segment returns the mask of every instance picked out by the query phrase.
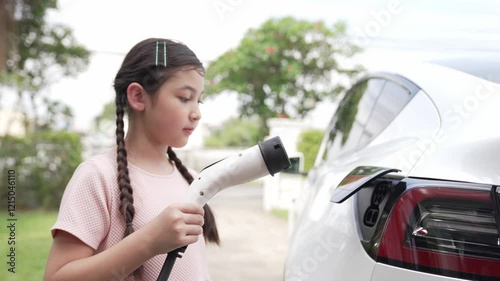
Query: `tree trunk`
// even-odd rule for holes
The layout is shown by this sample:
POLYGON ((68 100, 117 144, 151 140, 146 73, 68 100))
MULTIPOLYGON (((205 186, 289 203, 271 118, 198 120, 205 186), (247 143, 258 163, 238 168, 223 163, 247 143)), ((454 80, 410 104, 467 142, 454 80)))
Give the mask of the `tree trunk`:
POLYGON ((15 43, 12 36, 15 32, 14 27, 15 27, 14 18, 14 13, 15 5, 14 1, 10 0, 0 0, 0 71, 5 70, 9 51, 15 48, 15 43))
POLYGON ((7 29, 9 17, 7 10, 7 0, 0 0, 0 71, 2 71, 6 69, 7 50, 8 34, 8 27, 7 29))

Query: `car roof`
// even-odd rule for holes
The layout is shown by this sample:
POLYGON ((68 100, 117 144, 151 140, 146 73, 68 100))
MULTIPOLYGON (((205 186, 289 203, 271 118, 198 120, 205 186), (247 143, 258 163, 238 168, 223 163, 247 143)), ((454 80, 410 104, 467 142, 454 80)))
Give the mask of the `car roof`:
POLYGON ((401 76, 412 82, 416 86, 431 98, 439 111, 443 113, 453 109, 456 104, 461 104, 468 100, 471 96, 485 92, 494 99, 496 103, 500 97, 499 92, 500 84, 487 79, 488 77, 493 78, 498 74, 489 75, 488 69, 494 69, 500 66, 494 66, 494 59, 487 63, 486 58, 471 57, 455 57, 451 58, 435 59, 431 61, 415 61, 410 58, 406 60, 392 60, 383 66, 371 70, 366 74, 375 74, 379 71, 401 76), (477 75, 471 74, 474 70, 477 75), (483 77, 479 77, 480 73, 483 77))
POLYGON ((500 119, 500 84, 493 81, 497 75, 496 57, 458 57, 422 62, 408 63, 399 61, 396 67, 391 66, 389 71, 402 76, 415 83, 432 102, 437 110, 440 120, 439 131, 445 140, 440 148, 429 152, 423 158, 426 165, 416 165, 408 176, 420 176, 434 178, 441 178, 488 183, 498 183, 498 178, 493 177, 499 173, 491 173, 491 169, 498 169, 499 165, 497 161, 500 151, 496 148, 500 139, 500 132, 497 124, 500 119), (487 74, 493 70, 493 75, 487 74))
POLYGON ((428 62, 461 71, 466 73, 495 83, 500 84, 500 55, 469 55, 465 56, 463 55, 461 56, 449 57, 431 60, 428 62))

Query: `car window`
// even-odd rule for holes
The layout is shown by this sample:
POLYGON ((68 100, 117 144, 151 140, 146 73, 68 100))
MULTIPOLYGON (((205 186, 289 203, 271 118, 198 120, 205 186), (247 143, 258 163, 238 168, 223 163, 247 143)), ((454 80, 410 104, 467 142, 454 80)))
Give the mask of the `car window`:
POLYGON ((380 94, 377 99, 370 116, 362 131, 357 148, 363 147, 364 146, 387 127, 396 116, 405 106, 410 100, 412 96, 410 91, 406 88, 394 82, 387 80, 384 85, 380 94))
POLYGON ((343 153, 351 150, 357 147, 360 138, 363 134, 364 126, 370 117, 372 109, 383 86, 385 80, 378 78, 374 78, 363 81, 357 84, 347 92, 345 96, 342 100, 328 128, 328 137, 322 159, 327 159, 333 156, 337 157, 343 153))

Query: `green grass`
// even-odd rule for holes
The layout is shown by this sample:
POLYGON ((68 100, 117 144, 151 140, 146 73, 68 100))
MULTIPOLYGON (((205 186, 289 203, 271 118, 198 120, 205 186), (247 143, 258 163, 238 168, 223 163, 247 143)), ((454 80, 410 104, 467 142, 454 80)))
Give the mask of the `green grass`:
POLYGON ((272 214, 286 221, 288 220, 288 210, 284 209, 272 209, 272 214))
POLYGON ((5 281, 38 281, 43 280, 43 276, 49 251, 52 243, 52 238, 50 234, 50 229, 55 222, 57 216, 57 212, 31 212, 21 213, 17 212, 15 217, 18 221, 8 221, 7 212, 0 213, 0 280, 5 281), (9 264, 6 264, 9 260, 10 247, 15 247, 15 273, 8 272, 9 264), (9 245, 10 231, 8 227, 10 222, 15 222, 15 245, 9 245))

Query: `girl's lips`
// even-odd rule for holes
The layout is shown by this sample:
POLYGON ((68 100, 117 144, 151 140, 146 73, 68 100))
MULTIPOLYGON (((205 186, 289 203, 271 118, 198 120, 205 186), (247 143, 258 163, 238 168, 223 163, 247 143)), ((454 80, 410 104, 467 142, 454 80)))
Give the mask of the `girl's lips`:
POLYGON ((188 135, 192 134, 192 133, 194 130, 194 128, 186 128, 182 130, 188 134, 188 135))

